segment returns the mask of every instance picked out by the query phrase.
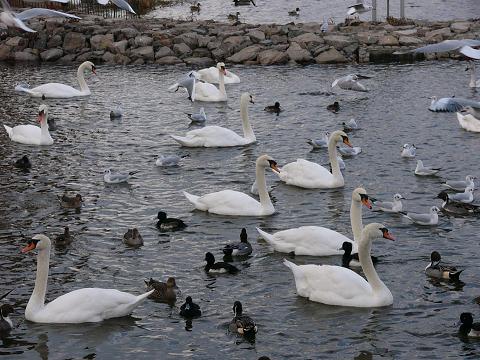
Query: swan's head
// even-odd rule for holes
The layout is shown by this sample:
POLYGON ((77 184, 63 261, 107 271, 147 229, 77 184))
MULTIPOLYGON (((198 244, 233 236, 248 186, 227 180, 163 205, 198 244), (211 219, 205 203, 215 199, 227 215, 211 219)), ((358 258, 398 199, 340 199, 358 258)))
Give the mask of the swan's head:
POLYGON ((337 131, 333 132, 330 138, 331 142, 333 138, 333 140, 336 143, 340 141, 342 142, 349 147, 353 147, 353 145, 351 144, 347 135, 344 131, 338 130, 337 131))
POLYGON ((404 199, 402 195, 397 193, 398 194, 395 194, 393 198, 394 198, 395 201, 400 201, 398 200, 404 199))
POLYGON ((271 158, 270 156, 265 154, 257 158, 256 165, 265 168, 270 167, 272 170, 278 173, 280 172, 280 170, 277 165, 276 161, 271 158))
POLYGON ((47 119, 48 109, 47 105, 43 104, 42 103, 39 107, 38 118, 38 122, 41 124, 47 119))
POLYGON ((223 62, 219 62, 218 64, 217 62, 217 68, 221 74, 226 75, 226 71, 225 64, 223 62))
POLYGON ((440 209, 436 206, 432 206, 430 209, 430 213, 432 214, 436 214, 436 213, 440 212, 440 209))
POLYGON ((466 181, 471 182, 473 182, 476 177, 471 175, 467 175, 469 176, 466 176, 466 181))
POLYGON ((233 311, 235 316, 241 316, 243 311, 243 309, 242 305, 240 301, 235 301, 233 307, 233 311))
POLYGON ((254 98, 250 93, 246 92, 241 95, 241 103, 246 103, 247 101, 253 104, 254 104, 254 98))
POLYGON ((358 187, 360 188, 356 188, 352 193, 352 200, 355 201, 360 202, 365 206, 370 209, 372 209, 372 206, 366 191, 364 188, 358 187))
POLYGON ((389 232, 389 231, 383 224, 379 223, 372 223, 367 225, 366 225, 362 231, 362 240, 366 239, 367 240, 372 240, 376 238, 383 238, 394 241, 395 239, 389 232))
POLYGON ((85 61, 81 66, 87 69, 91 70, 92 73, 96 75, 96 69, 95 65, 91 62, 89 61, 85 61))
POLYGON ((21 252, 24 253, 28 252, 35 249, 41 250, 45 249, 50 248, 51 244, 51 243, 50 239, 46 236, 42 234, 36 234, 32 239, 28 240, 27 245, 26 247, 22 248, 21 252))

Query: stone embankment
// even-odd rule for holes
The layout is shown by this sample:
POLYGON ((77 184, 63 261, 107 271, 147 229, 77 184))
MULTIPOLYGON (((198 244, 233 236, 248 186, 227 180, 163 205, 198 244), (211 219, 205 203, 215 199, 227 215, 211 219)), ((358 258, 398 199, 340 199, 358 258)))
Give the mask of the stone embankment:
MULTIPOLYGON (((416 21, 413 25, 395 26, 384 23, 379 24, 359 23, 354 26, 331 25, 328 33, 322 33, 318 23, 275 25, 228 24, 211 21, 190 22, 158 19, 107 20, 90 18, 75 22, 62 22, 55 19, 44 21, 30 22, 30 26, 39 32, 35 33, 12 32, 8 35, 4 34, 0 41, 0 61, 31 61, 65 63, 77 63, 87 60, 97 63, 120 64, 184 64, 194 67, 205 67, 220 61, 238 64, 254 64, 269 65, 273 64, 344 63, 361 63, 395 61, 399 58, 391 54, 396 51, 449 39, 480 38, 480 20, 440 22, 416 21)), ((443 53, 444 57, 459 55, 443 53)), ((414 57, 407 55, 406 60, 414 57)))

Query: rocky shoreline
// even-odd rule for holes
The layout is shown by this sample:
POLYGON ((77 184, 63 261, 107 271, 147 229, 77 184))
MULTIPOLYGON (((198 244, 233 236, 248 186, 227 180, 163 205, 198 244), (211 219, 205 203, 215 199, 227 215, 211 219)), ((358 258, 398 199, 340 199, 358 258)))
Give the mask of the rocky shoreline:
MULTIPOLYGON (((237 64, 253 64, 266 65, 279 64, 370 63, 422 59, 423 55, 410 55, 394 56, 393 52, 449 39, 480 38, 480 20, 434 22, 416 21, 411 25, 393 26, 386 23, 374 24, 361 22, 347 26, 331 25, 328 33, 321 32, 319 23, 275 25, 230 24, 211 21, 190 22, 167 19, 134 19, 126 20, 112 19, 108 20, 89 17, 77 22, 64 22, 54 19, 30 22, 30 26, 39 32, 33 33, 12 32, 8 35, 4 34, 0 41, 0 61, 12 61, 51 62, 69 64, 89 60, 95 63, 120 64, 137 64, 153 63, 165 65, 184 64, 193 67, 207 67, 219 61, 237 64)), ((459 56, 455 54, 440 54, 441 57, 459 56)), ((434 54, 428 58, 438 57, 434 54)))

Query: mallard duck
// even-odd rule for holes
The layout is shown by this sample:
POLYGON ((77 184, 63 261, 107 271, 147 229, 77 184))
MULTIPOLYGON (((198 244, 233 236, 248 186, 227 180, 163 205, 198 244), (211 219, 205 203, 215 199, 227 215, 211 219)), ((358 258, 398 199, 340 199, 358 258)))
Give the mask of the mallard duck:
POLYGON ((247 233, 245 228, 242 228, 240 236, 240 242, 226 245, 223 249, 223 253, 227 256, 247 256, 251 254, 252 252, 252 247, 250 243, 248 242, 248 238, 247 233))
POLYGON ((81 195, 77 193, 74 197, 70 197, 65 194, 61 197, 61 205, 66 208, 74 208, 76 209, 81 208, 83 200, 81 195))
POLYGON ((450 266, 445 266, 440 264, 441 259, 441 255, 436 251, 431 252, 431 261, 429 265, 425 269, 425 273, 430 277, 440 279, 448 279, 456 281, 459 281, 459 276, 463 270, 458 270, 454 267, 450 266))
POLYGON ((143 239, 139 232, 137 228, 132 228, 134 229, 128 229, 128 231, 124 234, 123 238, 123 242, 127 245, 132 246, 142 246, 143 244, 143 239))
POLYGON ((462 313, 460 317, 460 320, 462 324, 460 327, 459 331, 461 335, 472 337, 480 337, 480 323, 473 323, 473 317, 471 313, 462 313))
POLYGON ((225 262, 215 262, 215 258, 213 254, 209 252, 207 252, 205 256, 205 260, 207 264, 204 269, 208 273, 225 273, 234 274, 240 271, 238 268, 232 265, 225 262))
POLYGON ((240 301, 235 301, 233 307, 234 317, 231 322, 229 326, 230 331, 236 333, 243 335, 253 335, 257 333, 257 327, 253 319, 246 315, 243 315, 242 305, 240 301))
MULTIPOLYGON (((342 257, 342 266, 347 268, 354 267, 361 267, 361 265, 359 259, 358 253, 356 253, 352 254, 352 243, 350 242, 343 242, 341 250, 344 250, 344 253, 342 257)), ((378 262, 378 258, 375 256, 371 256, 371 258, 374 265, 378 262)))
POLYGON ((24 156, 15 162, 15 166, 18 168, 26 170, 31 168, 31 166, 32 166, 30 161, 26 155, 24 155, 24 156))
POLYGON ((154 292, 147 297, 158 301, 169 302, 176 302, 176 291, 178 288, 174 277, 169 277, 166 283, 161 282, 150 278, 150 280, 144 282, 147 286, 147 291, 154 290, 154 292))
POLYGON ((183 229, 187 226, 182 220, 174 218, 167 218, 167 214, 165 212, 161 211, 157 214, 158 221, 156 225, 159 230, 162 231, 172 231, 181 230, 183 229))
POLYGON ((185 303, 180 307, 180 316, 187 318, 191 318, 200 317, 201 313, 200 306, 194 303, 192 299, 189 295, 188 297, 187 295, 185 303))
POLYGON ((64 233, 59 235, 55 238, 55 245, 60 246, 64 246, 69 244, 72 242, 72 238, 69 231, 69 227, 65 227, 64 229, 64 233))

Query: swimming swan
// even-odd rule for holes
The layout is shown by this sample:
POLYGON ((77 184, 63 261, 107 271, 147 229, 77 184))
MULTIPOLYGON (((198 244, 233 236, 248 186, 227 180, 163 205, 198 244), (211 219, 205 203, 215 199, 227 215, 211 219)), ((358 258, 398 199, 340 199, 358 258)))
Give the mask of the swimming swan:
POLYGON ((4 125, 5 130, 12 141, 28 145, 52 145, 54 141, 50 135, 47 122, 48 114, 48 107, 44 104, 39 105, 38 120, 39 124, 40 122, 40 127, 33 125, 18 125, 12 128, 4 125))

